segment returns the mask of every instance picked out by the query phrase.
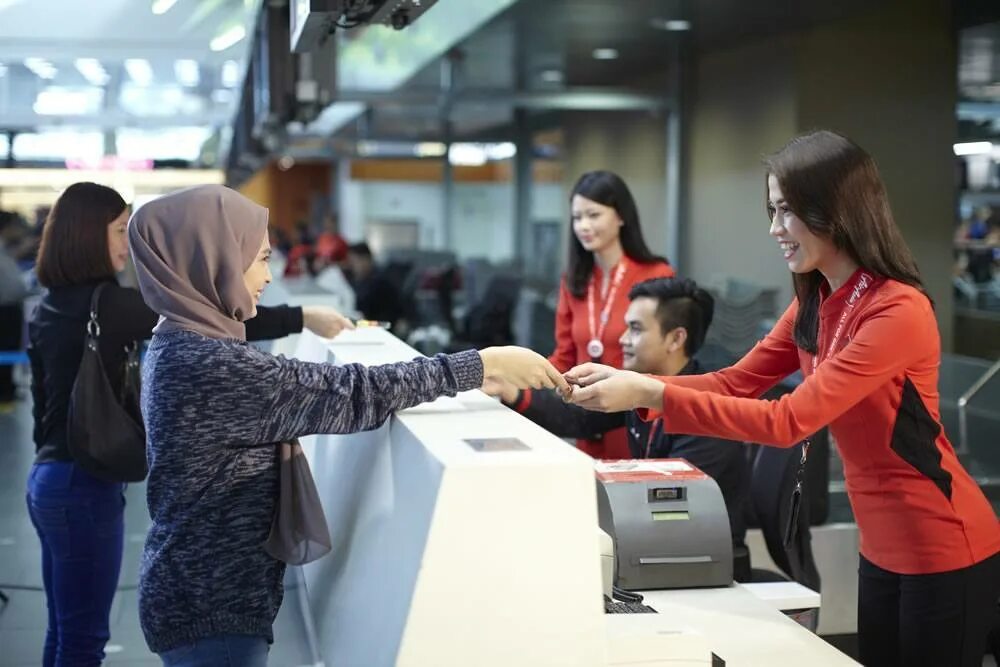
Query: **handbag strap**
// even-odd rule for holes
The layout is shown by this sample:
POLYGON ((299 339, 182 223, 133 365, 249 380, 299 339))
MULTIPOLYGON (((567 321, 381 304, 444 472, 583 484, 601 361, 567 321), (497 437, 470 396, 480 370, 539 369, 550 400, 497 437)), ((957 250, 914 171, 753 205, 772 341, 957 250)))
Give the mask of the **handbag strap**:
POLYGON ((100 297, 105 287, 107 287, 107 283, 101 282, 93 291, 90 304, 89 318, 86 329, 88 340, 92 339, 95 341, 100 337, 100 325, 98 319, 98 313, 100 297))

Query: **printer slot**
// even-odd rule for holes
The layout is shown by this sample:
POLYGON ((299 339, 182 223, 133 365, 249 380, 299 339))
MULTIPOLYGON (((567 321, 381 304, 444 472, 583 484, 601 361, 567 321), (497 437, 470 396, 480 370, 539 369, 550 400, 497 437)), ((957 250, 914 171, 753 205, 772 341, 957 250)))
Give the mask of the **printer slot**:
POLYGON ((711 563, 714 560, 706 554, 701 556, 665 557, 640 557, 638 560, 640 565, 675 564, 711 563))

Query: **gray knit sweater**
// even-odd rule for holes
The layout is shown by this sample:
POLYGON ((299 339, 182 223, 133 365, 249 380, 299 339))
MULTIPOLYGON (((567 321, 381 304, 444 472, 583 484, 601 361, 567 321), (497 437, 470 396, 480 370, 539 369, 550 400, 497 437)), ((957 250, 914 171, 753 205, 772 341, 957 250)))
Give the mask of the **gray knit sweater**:
POLYGON ((150 466, 147 494, 152 525, 144 547, 139 589, 140 620, 148 645, 155 652, 162 652, 207 637, 227 633, 260 636, 272 641, 271 627, 281 602, 284 564, 267 555, 262 546, 268 535, 277 496, 277 448, 273 443, 309 434, 358 432, 379 427, 392 412, 436 398, 481 386, 483 370, 480 358, 475 351, 382 366, 312 364, 269 355, 241 342, 206 338, 188 331, 154 336, 144 361, 142 404, 150 466))

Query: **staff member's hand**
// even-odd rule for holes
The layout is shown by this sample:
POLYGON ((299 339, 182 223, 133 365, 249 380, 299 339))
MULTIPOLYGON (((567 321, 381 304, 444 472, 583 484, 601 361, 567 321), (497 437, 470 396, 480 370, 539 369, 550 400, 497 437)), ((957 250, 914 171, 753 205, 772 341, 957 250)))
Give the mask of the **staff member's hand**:
POLYGON ((619 372, 620 370, 610 366, 589 362, 574 367, 563 375, 570 385, 587 386, 596 382, 610 377, 619 372))
POLYGON ((640 408, 662 409, 664 384, 658 380, 632 371, 618 370, 584 386, 575 387, 569 399, 570 402, 590 410, 602 412, 620 412, 640 408))
POLYGON ((503 347, 491 347, 480 351, 484 369, 484 378, 494 378, 505 381, 520 389, 530 388, 535 389, 555 389, 564 397, 570 393, 570 386, 560 373, 545 358, 531 350, 514 346, 503 347))
POLYGON ((323 306, 303 306, 303 327, 324 338, 333 338, 344 330, 352 330, 356 327, 350 320, 331 307, 323 306))

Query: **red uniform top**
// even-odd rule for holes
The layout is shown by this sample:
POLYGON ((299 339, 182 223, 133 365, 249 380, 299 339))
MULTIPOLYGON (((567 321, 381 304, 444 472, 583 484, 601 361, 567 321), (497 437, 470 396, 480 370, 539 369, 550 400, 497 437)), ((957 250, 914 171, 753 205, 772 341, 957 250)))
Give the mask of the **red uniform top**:
MULTIPOLYGON (((593 332, 591 326, 587 296, 579 298, 573 296, 564 279, 561 284, 555 324, 556 348, 548 360, 561 372, 565 372, 577 365, 591 361, 587 348, 588 343, 601 328, 600 316, 605 307, 605 299, 601 298, 600 289, 603 279, 603 272, 596 265, 591 279, 598 288, 595 292, 593 332)), ((600 362, 620 369, 623 359, 622 350, 618 341, 625 331, 624 317, 629 304, 628 293, 634 285, 649 279, 671 277, 675 275, 673 268, 665 262, 658 261, 644 265, 624 256, 621 261, 625 263, 625 269, 617 291, 609 284, 607 296, 612 298, 606 324, 600 339, 604 349, 600 362)), ((604 434, 601 440, 578 440, 579 448, 594 458, 631 459, 625 429, 615 429, 604 434)))
POLYGON ((768 336, 732 367, 707 375, 659 378, 666 383, 662 405, 671 432, 710 435, 788 447, 829 425, 843 461, 846 487, 859 529, 861 555, 880 567, 899 574, 937 573, 970 566, 1000 551, 1000 523, 985 496, 959 462, 941 426, 938 389, 940 339, 930 302, 919 290, 896 281, 876 278, 851 309, 849 303, 858 283, 860 270, 841 288, 821 299, 818 337, 819 365, 813 373, 813 356, 796 347, 792 334, 798 306, 794 301, 768 336), (800 386, 777 401, 758 400, 757 396, 800 367, 806 377, 800 386))

